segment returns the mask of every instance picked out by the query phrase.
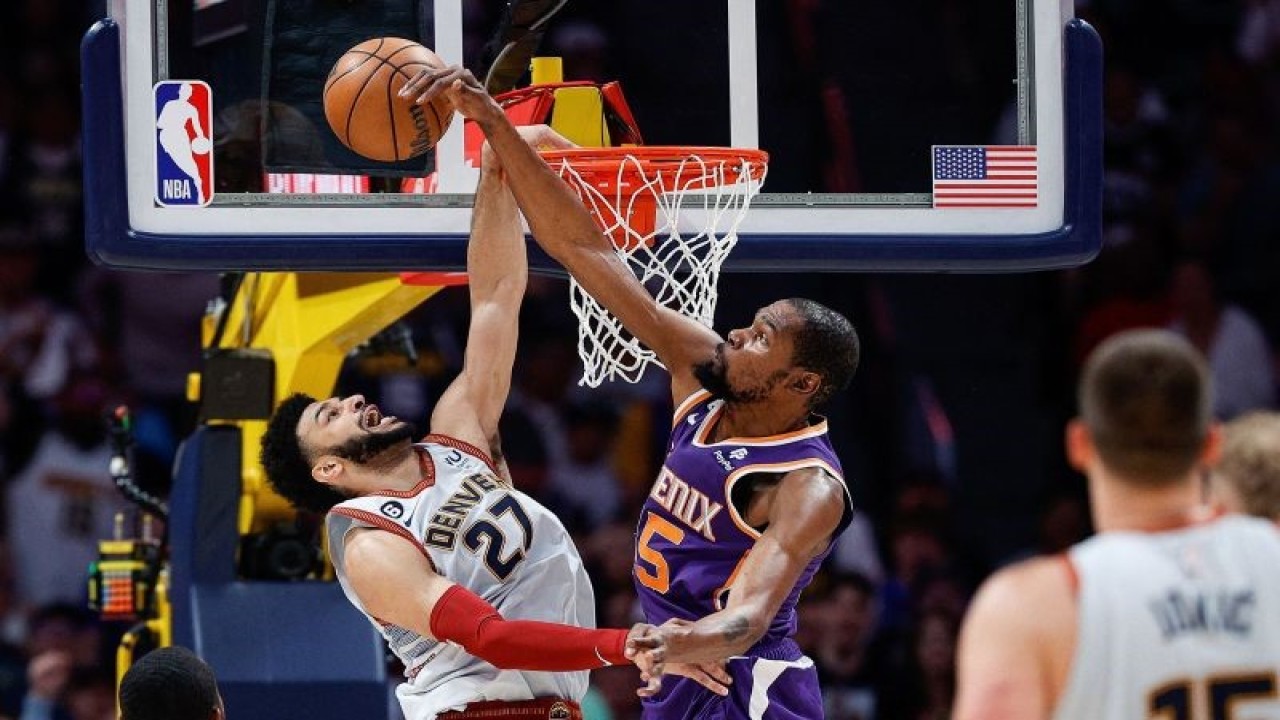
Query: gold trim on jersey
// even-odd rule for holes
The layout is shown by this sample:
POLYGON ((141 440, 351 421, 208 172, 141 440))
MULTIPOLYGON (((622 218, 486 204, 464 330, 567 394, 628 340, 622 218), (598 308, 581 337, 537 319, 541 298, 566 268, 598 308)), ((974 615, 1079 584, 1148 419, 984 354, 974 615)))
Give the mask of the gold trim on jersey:
POLYGON ((794 431, 759 437, 731 437, 712 442, 707 440, 725 409, 725 405, 721 404, 707 414, 691 442, 698 447, 718 447, 726 445, 735 445, 751 447, 772 446, 782 445, 801 440, 820 436, 826 434, 828 427, 826 418, 821 416, 813 416, 819 418, 819 422, 794 431))
POLYGON ((433 444, 451 448, 470 455, 484 463, 494 473, 495 477, 501 478, 501 474, 498 470, 495 462, 489 455, 479 448, 467 442, 451 436, 436 433, 432 433, 423 438, 420 442, 424 444, 433 444))
MULTIPOLYGON (((405 539, 415 546, 424 556, 432 566, 433 571, 436 571, 435 565, 425 547, 409 530, 386 518, 365 510, 335 506, 329 513, 346 516, 374 526, 375 528, 390 532, 405 539)), ((342 541, 345 545, 345 536, 342 541)))
POLYGON ((691 409, 696 405, 711 397, 711 393, 705 390, 698 390, 682 401, 673 413, 672 427, 677 427, 691 409))

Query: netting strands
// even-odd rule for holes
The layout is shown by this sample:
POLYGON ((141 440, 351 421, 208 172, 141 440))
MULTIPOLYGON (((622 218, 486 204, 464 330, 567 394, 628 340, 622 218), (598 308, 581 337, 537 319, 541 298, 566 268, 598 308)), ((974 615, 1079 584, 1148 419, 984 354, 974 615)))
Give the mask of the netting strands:
MULTIPOLYGON (((543 152, 544 158, 577 192, 606 235, 611 238, 620 257, 659 303, 710 327, 713 323, 720 270, 737 241, 737 230, 767 174, 767 154, 760 150, 707 147, 642 147, 586 148, 543 152)), ((622 327, 620 322, 573 280, 570 289, 571 308, 579 320, 579 355, 585 368, 580 384, 595 388, 605 381, 639 382, 648 364, 662 365, 655 355, 622 327)))

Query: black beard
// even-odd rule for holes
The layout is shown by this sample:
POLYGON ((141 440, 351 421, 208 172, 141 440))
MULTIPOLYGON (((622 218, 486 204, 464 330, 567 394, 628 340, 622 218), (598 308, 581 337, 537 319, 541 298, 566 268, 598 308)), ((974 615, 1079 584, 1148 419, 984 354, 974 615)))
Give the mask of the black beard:
POLYGON ((693 370, 694 376, 704 388, 714 396, 733 404, 746 404, 764 399, 787 375, 787 371, 778 371, 758 387, 743 389, 735 389, 730 386, 727 376, 727 368, 724 358, 724 342, 718 344, 713 357, 694 365, 693 370))
POLYGON ((404 441, 411 440, 417 436, 416 427, 411 423, 405 422, 388 430, 380 432, 369 431, 365 434, 354 437, 331 449, 331 453, 359 464, 366 464, 384 451, 404 441))

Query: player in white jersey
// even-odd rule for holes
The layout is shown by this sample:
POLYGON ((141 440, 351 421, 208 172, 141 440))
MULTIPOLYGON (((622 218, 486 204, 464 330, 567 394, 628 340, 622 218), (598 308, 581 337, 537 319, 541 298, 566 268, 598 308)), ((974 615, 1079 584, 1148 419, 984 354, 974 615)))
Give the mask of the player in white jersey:
POLYGON ((499 452, 496 428, 509 388, 516 343, 518 309, 525 289, 527 268, 524 239, 514 201, 490 152, 484 153, 467 261, 472 308, 464 369, 437 402, 431 420, 432 435, 415 444, 413 427, 355 396, 319 401, 301 394, 287 399, 276 411, 263 438, 262 461, 272 486, 298 508, 327 513, 331 557, 347 597, 377 626, 406 667, 407 682, 397 688, 407 719, 498 717, 507 720, 581 717, 576 705, 587 688, 587 670, 625 661, 626 630, 594 630, 591 585, 564 526, 540 504, 512 487, 499 452))
POLYGON ((1209 374, 1203 358, 1184 340, 1164 330, 1124 332, 1099 346, 1085 366, 1079 389, 1081 415, 1066 428, 1067 457, 1087 476, 1097 536, 1072 548, 1067 555, 1030 560, 996 573, 982 586, 966 617, 959 644, 956 720, 1058 719, 1107 720, 1150 718, 1218 720, 1280 718, 1277 678, 1280 661, 1280 529, 1261 519, 1215 513, 1201 503, 1201 471, 1215 461, 1220 447, 1220 430, 1213 421, 1209 374))

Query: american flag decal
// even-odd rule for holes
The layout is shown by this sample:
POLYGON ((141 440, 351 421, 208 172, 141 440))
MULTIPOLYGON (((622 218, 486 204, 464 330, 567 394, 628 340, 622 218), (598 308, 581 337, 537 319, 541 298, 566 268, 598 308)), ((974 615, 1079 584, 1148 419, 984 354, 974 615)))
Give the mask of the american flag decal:
POLYGON ((1036 207, 1038 202, 1037 146, 932 146, 933 172, 933 207, 938 208, 1003 208, 1036 207))

